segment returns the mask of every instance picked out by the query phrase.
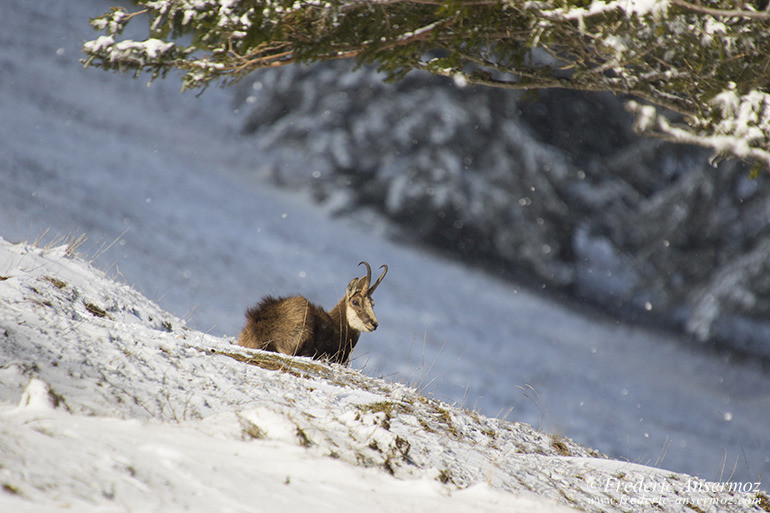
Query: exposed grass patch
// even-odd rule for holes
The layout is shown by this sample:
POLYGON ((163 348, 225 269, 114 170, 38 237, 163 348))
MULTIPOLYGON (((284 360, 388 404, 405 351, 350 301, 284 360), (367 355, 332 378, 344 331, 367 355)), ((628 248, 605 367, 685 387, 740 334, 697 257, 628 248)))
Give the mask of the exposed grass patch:
POLYGON ((66 287, 66 283, 54 277, 50 276, 45 276, 43 279, 49 282, 57 288, 62 289, 66 287))
POLYGON ((423 419, 418 417, 418 421, 423 430, 424 430, 429 433, 433 433, 436 431, 423 419))
POLYGON ((496 431, 492 428, 482 428, 482 433, 490 438, 495 439, 497 434, 496 431))
POLYGON ((89 302, 85 304, 86 309, 94 316, 102 318, 107 316, 106 311, 97 305, 89 302))
POLYGON ((409 441, 399 436, 396 436, 395 443, 396 448, 400 451, 401 455, 405 458, 407 457, 411 448, 411 445, 409 441))
POLYGON ((378 401, 378 402, 366 404, 360 404, 356 406, 363 413, 371 412, 372 413, 383 413, 383 418, 380 425, 386 430, 390 430, 391 424, 390 422, 395 412, 400 409, 400 405, 392 401, 378 401))
POLYGON ((554 436, 552 437, 551 446, 556 449, 559 454, 563 456, 570 456, 571 454, 570 450, 561 438, 562 437, 554 436))
POLYGON ((442 407, 435 403, 432 404, 435 413, 438 417, 440 422, 445 425, 450 434, 454 436, 458 436, 458 432, 452 420, 449 410, 442 407))
POLYGON ((308 377, 316 374, 320 374, 323 369, 320 364, 315 364, 304 361, 283 357, 277 353, 273 353, 260 351, 255 351, 249 355, 234 351, 232 352, 215 349, 211 349, 205 352, 211 354, 227 356, 236 360, 268 370, 278 370, 299 377, 308 377))
POLYGON ((363 411, 375 413, 385 413, 386 416, 390 417, 397 406, 393 401, 378 401, 378 402, 360 405, 356 406, 363 411))
POLYGON ((211 348, 207 349, 197 348, 201 351, 210 354, 227 356, 236 360, 268 370, 277 370, 297 377, 310 379, 321 378, 339 386, 369 391, 374 393, 387 394, 391 390, 371 378, 362 376, 355 372, 322 361, 290 356, 267 351, 255 350, 234 346, 232 351, 211 348))
POLYGON ((766 494, 761 492, 756 492, 755 497, 758 501, 758 506, 765 511, 770 512, 770 498, 766 494))
POLYGON ((14 495, 21 495, 20 491, 16 486, 9 483, 3 483, 2 488, 4 492, 14 495))
POLYGON ((454 480, 452 474, 450 470, 445 468, 440 471, 436 479, 443 484, 454 484, 454 480))
POLYGON ((564 500, 569 504, 574 507, 580 509, 578 503, 574 498, 569 496, 564 490, 560 489, 559 488, 559 493, 564 500))
POLYGON ((267 433, 255 423, 248 419, 239 415, 238 418, 243 438, 247 440, 252 439, 261 439, 266 437, 267 433))
POLYGON ((300 445, 305 448, 309 447, 313 445, 312 441, 302 429, 297 425, 296 431, 296 435, 300 445))

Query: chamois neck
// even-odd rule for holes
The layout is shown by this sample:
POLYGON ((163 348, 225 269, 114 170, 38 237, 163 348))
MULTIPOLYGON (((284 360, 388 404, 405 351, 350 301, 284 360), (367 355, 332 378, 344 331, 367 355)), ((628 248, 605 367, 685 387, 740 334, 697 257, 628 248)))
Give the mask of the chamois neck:
POLYGON ((329 313, 330 317, 335 321, 335 325, 342 331, 343 329, 352 331, 357 332, 352 328, 351 328, 348 322, 347 315, 347 304, 345 298, 342 298, 329 313))
POLYGON ((346 299, 342 298, 337 304, 329 313, 330 316, 339 330, 342 340, 346 341, 351 350, 357 342, 360 335, 360 331, 356 330, 350 326, 347 317, 347 306, 346 299))

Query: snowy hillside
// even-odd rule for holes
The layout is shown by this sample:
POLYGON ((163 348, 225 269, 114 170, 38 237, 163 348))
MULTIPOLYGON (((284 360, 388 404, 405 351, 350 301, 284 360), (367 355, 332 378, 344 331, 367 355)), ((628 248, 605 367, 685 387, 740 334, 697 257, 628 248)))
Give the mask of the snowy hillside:
MULTIPOLYGON (((573 311, 491 276, 387 239, 387 226, 365 210, 350 220, 335 218, 302 195, 287 194, 254 177, 253 168, 269 168, 276 156, 268 148, 259 151, 237 135, 242 119, 229 107, 230 93, 212 87, 200 97, 181 93, 173 80, 152 83, 81 67, 81 43, 94 35, 86 20, 109 9, 113 0, 39 1, 4 4, 0 35, 0 211, 0 237, 13 242, 43 238, 45 246, 59 234, 87 234, 80 251, 99 268, 124 281, 189 325, 206 333, 235 337, 243 324, 243 311, 263 295, 300 293, 321 304, 334 305, 364 258, 374 265, 388 264, 391 270, 377 293, 378 331, 362 336, 350 366, 366 374, 417 385, 426 393, 495 417, 512 409, 511 418, 575 440, 614 457, 716 480, 752 481, 770 474, 770 377, 756 363, 693 350, 667 334, 619 324, 590 312, 573 311)), ((128 391, 116 407, 114 394, 94 384, 102 377, 88 365, 90 344, 74 349, 64 343, 48 359, 70 351, 71 371, 89 378, 50 383, 75 412, 101 411, 120 416, 184 418, 186 408, 210 418, 224 392, 203 385, 157 386, 157 373, 149 373, 152 386, 139 392, 130 387, 148 371, 129 366, 117 385, 128 391)), ((160 365, 172 354, 185 354, 184 362, 223 366, 229 372, 261 372, 223 357, 200 356, 191 337, 179 347, 177 320, 138 301, 110 299, 107 289, 49 271, 49 275, 77 288, 79 295, 112 317, 94 318, 77 299, 70 311, 79 320, 126 323, 126 330, 150 325, 152 337, 130 337, 124 330, 79 326, 94 331, 112 355, 97 365, 119 365, 136 352, 134 339, 154 348, 146 365, 160 365), (163 333, 165 320, 174 332, 163 333), (131 304, 124 316, 121 304, 131 304)), ((73 289, 29 277, 38 292, 72 298, 73 289)), ((38 301, 38 314, 55 298, 40 297, 11 279, 1 283, 38 301)), ((10 403, 16 403, 31 374, 2 381, 15 383, 10 403)), ((0 260, 0 274, 11 277, 21 256, 0 260)), ((24 356, 4 352, 0 365, 9 370, 10 358, 30 361, 24 356)), ((37 344, 40 329, 56 334, 49 321, 32 329, 37 344)), ((167 381, 175 379, 175 363, 162 366, 167 381)), ((179 379, 197 379, 202 373, 182 371, 179 379)), ((76 323, 61 338, 82 335, 76 323)), ((40 365, 44 382, 56 367, 40 365)), ((226 384, 237 396, 245 385, 226 384)), ((224 379, 218 373, 204 373, 210 381, 224 379)), ((13 323, 8 333, 27 329, 13 323)), ((0 348, 8 346, 0 330, 0 348)))
POLYGON ((540 432, 525 424, 496 420, 422 396, 418 390, 338 366, 237 348, 230 339, 214 337, 189 328, 127 286, 115 282, 72 255, 68 245, 44 249, 0 240, 0 487, 0 508, 4 511, 50 511, 57 508, 84 511, 290 511, 299 507, 322 511, 524 511, 625 511, 631 504, 659 504, 663 511, 759 511, 770 508, 767 498, 746 483, 747 493, 720 489, 725 486, 637 464, 611 460, 568 439, 540 432))

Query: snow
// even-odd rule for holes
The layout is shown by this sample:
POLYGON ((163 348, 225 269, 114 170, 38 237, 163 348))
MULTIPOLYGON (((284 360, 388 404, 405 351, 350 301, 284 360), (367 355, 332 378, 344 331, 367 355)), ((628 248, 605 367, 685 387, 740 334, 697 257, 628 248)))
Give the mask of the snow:
MULTIPOLYGON (((302 196, 279 191, 245 173, 256 167, 268 173, 275 155, 238 136, 239 115, 228 110, 229 92, 212 88, 199 97, 178 94, 178 83, 160 81, 147 88, 144 81, 81 68, 80 44, 91 37, 87 19, 107 11, 112 4, 94 0, 75 3, 43 1, 5 6, 6 28, 0 32, 0 66, 11 78, 0 82, 0 237, 14 241, 42 239, 38 247, 2 244, 0 280, 0 479, 12 485, 0 497, 13 511, 59 505, 102 510, 159 508, 186 501, 200 488, 207 501, 235 494, 233 508, 246 507, 240 491, 268 478, 260 454, 269 462, 281 450, 298 477, 285 486, 301 483, 317 494, 344 487, 344 480, 309 483, 299 481, 305 465, 316 469, 312 476, 357 475, 355 500, 371 502, 360 485, 444 504, 481 497, 504 512, 531 500, 518 476, 539 495, 568 506, 559 491, 584 490, 580 504, 589 504, 592 492, 575 479, 584 463, 551 459, 551 435, 536 435, 517 423, 515 433, 496 442, 500 452, 477 451, 494 443, 468 434, 475 450, 449 443, 441 411, 449 411, 457 430, 476 422, 458 409, 433 405, 430 414, 401 414, 384 429, 382 411, 355 416, 366 406, 415 395, 403 382, 491 416, 513 408, 511 418, 572 438, 612 456, 719 481, 728 476, 745 482, 770 472, 770 378, 755 364, 690 350, 667 334, 621 325, 590 313, 572 310, 488 275, 387 240, 388 225, 365 213, 355 220, 335 219, 302 196), (231 358, 206 354, 209 347, 227 352, 242 323, 244 309, 265 294, 301 293, 324 305, 335 305, 362 259, 391 267, 377 294, 378 331, 363 335, 352 357, 357 374, 334 368, 346 381, 384 374, 383 392, 345 387, 245 365, 231 358), (407 464, 393 469, 404 484, 375 468, 401 456, 399 437, 428 451, 412 475, 407 464), (71 260, 64 245, 43 249, 56 236, 83 232, 89 237, 78 251, 108 275, 71 260), (468 491, 434 484, 445 464, 468 491), (315 443, 311 448, 297 447, 296 427, 315 443), (255 426, 267 433, 265 440, 241 440, 255 426), (442 433, 439 440, 420 430, 420 419, 442 433), (524 435, 533 441, 522 458, 514 457, 524 435), (326 460, 336 444, 344 447, 336 464, 326 460), (144 442, 167 451, 139 451, 144 442), (18 407, 26 388, 30 408, 18 407), (237 459, 235 452, 253 454, 256 460, 237 459), (151 490, 154 497, 138 496, 137 490, 151 490), (134 286, 116 285, 107 275, 134 286), (369 466, 359 469, 358 453, 369 466)), ((284 489, 285 475, 264 484, 264 494, 284 489)), ((509 424, 482 418, 488 429, 504 433, 509 424)))
MULTIPOLYGON (((333 511, 345 508, 362 511, 442 510, 447 511, 571 511, 533 497, 516 497, 481 484, 450 494, 434 480, 397 480, 380 471, 353 467, 337 460, 312 457, 305 449, 277 443, 248 444, 238 441, 205 437, 190 428, 97 418, 75 417, 52 413, 45 417, 3 415, 5 433, 16 444, 43 461, 34 462, 37 480, 60 481, 63 471, 55 462, 65 460, 77 465, 77 471, 64 473, 71 481, 57 487, 72 487, 60 496, 49 497, 46 501, 50 506, 81 511, 137 510, 148 511, 286 511, 298 508, 317 511, 333 511), (91 503, 89 497, 99 497, 109 505, 91 503), (29 429, 25 424, 35 422, 36 430, 29 429), (94 474, 103 478, 93 481, 94 474)), ((41 511, 25 501, 0 499, 13 511, 41 511)))
MULTIPOLYGON (((710 103, 721 112, 721 118, 714 123, 714 135, 703 134, 695 135, 682 127, 674 125, 664 116, 660 115, 654 107, 641 105, 633 100, 626 103, 628 110, 636 115, 635 128, 640 131, 656 132, 678 142, 696 144, 713 148, 716 152, 713 158, 716 159, 722 153, 731 152, 738 156, 756 159, 770 163, 770 155, 765 151, 752 145, 752 142, 764 140, 766 131, 770 125, 770 95, 757 90, 751 90, 748 94, 740 95, 731 87, 717 94, 710 103)), ((696 123, 709 124, 704 120, 696 120, 696 123)))
POLYGON ((282 511, 306 508, 324 512, 350 508, 369 511, 496 511, 515 512, 620 511, 628 504, 665 504, 664 511, 687 511, 691 504, 718 505, 721 511, 742 511, 759 503, 752 483, 741 483, 742 490, 638 464, 612 460, 565 437, 540 432, 525 424, 494 419, 423 396, 419 390, 343 367, 240 348, 231 339, 212 336, 191 329, 128 286, 114 281, 73 255, 70 245, 42 248, 0 240, 0 334, 2 338, 0 378, 0 508, 15 511, 49 511, 56 508, 83 511, 282 511))
POLYGON ((7 446, 6 457, 25 457, 26 479, 34 485, 19 485, 19 498, 0 496, 0 506, 6 511, 44 511, 49 507, 79 511, 288 511, 292 510, 335 511, 345 508, 361 511, 499 511, 518 512, 533 511, 564 512, 572 510, 532 496, 516 496, 494 489, 483 483, 455 492, 446 491, 439 482, 430 479, 398 480, 379 470, 356 467, 331 458, 318 458, 304 448, 280 442, 251 443, 203 434, 191 427, 107 418, 74 416, 55 411, 39 413, 0 411, 3 423, 0 431, 7 446))
POLYGON ((624 7, 627 12, 636 14, 642 16, 651 13, 658 13, 667 9, 669 4, 669 0, 629 0, 625 2, 619 2, 626 5, 624 7))
POLYGON ((116 45, 116 48, 121 51, 125 51, 136 50, 146 54, 151 58, 156 58, 159 54, 164 53, 173 47, 175 43, 166 43, 160 40, 153 38, 147 40, 142 42, 128 41, 122 41, 116 45))
POLYGON ((106 36, 100 36, 92 42, 87 42, 84 46, 90 50, 96 52, 101 50, 105 50, 111 46, 115 44, 115 40, 113 36, 109 35, 110 36, 104 35, 106 36))
POLYGON ((545 13, 568 19, 575 19, 580 20, 584 18, 602 14, 617 10, 624 12, 629 16, 634 15, 641 17, 650 14, 656 15, 667 10, 670 4, 670 0, 629 0, 601 1, 595 0, 587 7, 567 7, 554 9, 545 13))
POLYGON ((44 382, 36 378, 32 378, 25 389, 18 406, 18 411, 29 410, 49 410, 54 408, 57 402, 51 394, 49 386, 44 382))

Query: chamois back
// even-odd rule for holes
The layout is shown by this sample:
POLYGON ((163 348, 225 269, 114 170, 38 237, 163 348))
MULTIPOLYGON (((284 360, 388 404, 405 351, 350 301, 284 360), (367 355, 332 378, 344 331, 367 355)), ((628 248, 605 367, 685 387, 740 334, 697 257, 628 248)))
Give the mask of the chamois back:
POLYGON ((241 346, 272 351, 297 356, 314 356, 315 352, 308 344, 314 332, 325 323, 331 324, 331 320, 326 312, 320 307, 312 303, 302 296, 280 297, 266 296, 255 306, 248 309, 246 313, 247 322, 239 337, 239 342, 241 346))

